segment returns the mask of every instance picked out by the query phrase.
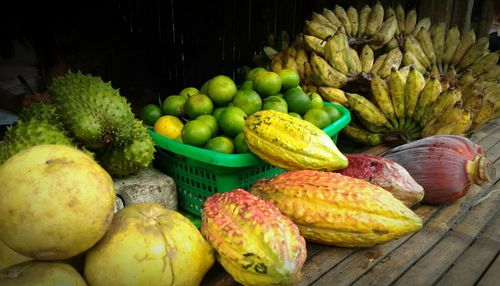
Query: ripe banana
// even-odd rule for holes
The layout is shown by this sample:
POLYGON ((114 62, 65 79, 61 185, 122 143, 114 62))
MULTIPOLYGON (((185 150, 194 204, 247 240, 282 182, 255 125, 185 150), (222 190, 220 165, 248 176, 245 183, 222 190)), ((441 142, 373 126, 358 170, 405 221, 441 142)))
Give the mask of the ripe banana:
POLYGON ((395 130, 398 128, 398 121, 396 118, 394 109, 393 105, 387 84, 381 77, 375 76, 371 81, 371 91, 376 103, 385 116, 391 123, 395 130))
POLYGON ((328 27, 335 31, 340 27, 338 26, 337 26, 330 22, 330 20, 321 14, 317 13, 313 11, 312 13, 311 20, 315 22, 319 23, 328 27))
POLYGON ((370 15, 371 9, 368 5, 364 5, 359 13, 359 19, 358 32, 357 36, 360 37, 364 36, 364 35, 369 17, 370 15))
POLYGON ((391 71, 388 82, 393 106, 394 108, 394 112, 398 120, 400 127, 404 125, 405 111, 405 93, 406 79, 396 68, 392 68, 391 71))
POLYGON ((468 67, 477 61, 484 55, 487 53, 489 45, 489 38, 487 37, 481 37, 473 44, 469 50, 463 57, 458 64, 458 70, 462 70, 468 67))
POLYGON ((375 146, 380 144, 383 143, 383 134, 377 133, 373 133, 354 125, 352 122, 351 124, 345 127, 342 131, 345 135, 346 135, 352 140, 356 142, 364 144, 364 145, 375 146))
POLYGON ((393 8, 391 7, 387 7, 385 8, 384 17, 384 21, 388 19, 393 16, 396 17, 396 14, 393 8))
POLYGON ((384 10, 380 2, 377 2, 372 8, 369 15, 364 34, 370 37, 371 36, 375 35, 375 34, 379 29, 383 22, 384 16, 384 10))
POLYGON ((358 17, 358 12, 355 7, 350 6, 347 10, 347 16, 349 20, 351 28, 351 33, 350 33, 352 37, 356 37, 358 32, 359 21, 358 17))
POLYGON ((474 43, 476 39, 475 33, 473 29, 471 29, 463 35, 459 42, 454 55, 453 57, 452 64, 456 67, 460 61, 465 54, 466 54, 469 49, 474 43))
POLYGON ((332 67, 322 58, 313 53, 311 57, 310 63, 312 71, 313 79, 314 82, 319 85, 339 88, 345 85, 347 81, 347 77, 343 74, 339 72, 332 67))
POLYGON ((466 87, 470 84, 476 80, 474 76, 473 75, 472 69, 467 69, 461 74, 459 80, 458 79, 458 84, 462 89, 466 87))
POLYGON ((407 34, 411 34, 414 30, 416 25, 417 20, 417 16, 416 11, 417 10, 413 9, 409 11, 405 18, 405 26, 404 30, 407 34))
POLYGON ((329 27, 314 21, 305 20, 305 30, 307 34, 314 36, 321 39, 324 39, 331 35, 335 34, 336 30, 334 30, 329 27))
POLYGON ((457 135, 464 134, 470 127, 472 123, 472 121, 471 112, 464 110, 463 110, 461 115, 456 124, 456 125, 452 131, 451 134, 457 135))
POLYGON ((346 96, 343 90, 337 88, 329 87, 319 87, 317 92, 321 95, 324 100, 331 102, 338 102, 342 104, 342 105, 346 105, 348 101, 346 96))
POLYGON ((355 69, 353 60, 350 53, 347 35, 343 33, 336 33, 333 38, 336 42, 340 49, 341 54, 344 61, 347 65, 349 70, 349 72, 353 73, 354 69, 355 69))
POLYGON ((284 63, 283 64, 284 58, 284 53, 282 52, 278 52, 280 53, 275 54, 272 59, 271 62, 271 70, 275 72, 277 72, 283 69, 284 63))
POLYGON ((361 58, 362 70, 364 73, 368 73, 371 71, 374 61, 374 53, 372 49, 371 49, 369 45, 365 45, 362 50, 361 58))
POLYGON ((418 60, 426 69, 430 69, 431 65, 429 60, 425 54, 422 48, 418 42, 413 35, 408 35, 405 39, 404 46, 406 50, 407 51, 412 52, 418 60))
POLYGON ((417 23, 414 29, 412 34, 415 36, 419 33, 421 29, 423 29, 428 32, 430 28, 431 22, 429 17, 424 17, 426 18, 423 18, 419 21, 417 23))
POLYGON ((352 71, 354 74, 358 74, 362 72, 362 64, 358 54, 353 48, 349 48, 350 56, 351 54, 352 64, 352 71))
POLYGON ((400 33, 404 33, 405 31, 405 12, 401 4, 398 4, 395 11, 396 17, 398 24, 398 26, 400 33))
POLYGON ((373 37, 371 42, 375 49, 379 48, 387 43, 393 38, 397 28, 397 21, 395 17, 394 16, 384 21, 380 28, 373 37))
POLYGON ((470 71, 471 71, 473 77, 476 77, 488 71, 489 69, 497 64, 499 60, 500 55, 500 51, 496 51, 487 54, 480 59, 470 67, 470 71))
POLYGON ((342 26, 342 22, 338 19, 334 12, 326 8, 324 8, 322 14, 324 16, 335 26, 337 27, 341 27, 342 26))
POLYGON ((335 69, 341 73, 346 74, 348 73, 349 69, 348 65, 347 64, 344 60, 342 51, 343 47, 340 47, 335 39, 335 37, 339 37, 341 35, 337 34, 334 37, 327 40, 326 45, 324 51, 324 57, 327 62, 335 69))
POLYGON ((423 28, 417 33, 416 37, 426 56, 429 60, 432 66, 436 66, 436 58, 435 54, 434 49, 429 31, 423 28))
POLYGON ((469 111, 471 113, 471 117, 473 120, 480 110, 483 104, 484 98, 484 93, 480 93, 466 100, 465 103, 463 107, 463 110, 469 111))
POLYGON ((326 45, 326 41, 323 40, 317 37, 309 35, 303 35, 303 41, 305 45, 306 48, 310 51, 315 53, 321 56, 324 56, 324 49, 326 45))
POLYGON ((377 75, 385 60, 387 56, 387 54, 383 54, 376 58, 373 64, 372 68, 370 72, 370 74, 375 75, 377 75))
POLYGON ((422 131, 422 136, 442 135, 447 134, 451 134, 460 118, 462 113, 462 109, 457 105, 447 110, 443 113, 438 115, 438 118, 426 126, 422 131))
POLYGON ((410 69, 411 66, 404 66, 404 67, 399 69, 399 71, 404 78, 406 79, 409 73, 410 69))
POLYGON ((346 34, 350 36, 351 34, 351 25, 348 17, 346 12, 344 8, 338 5, 335 5, 334 10, 334 12, 335 14, 342 24, 345 30, 346 34))
POLYGON ((494 112, 495 104, 494 102, 487 100, 485 100, 482 105, 481 108, 477 114, 474 118, 471 125, 470 129, 474 130, 478 128, 490 120, 494 112))
POLYGON ((442 92, 442 87, 439 79, 432 75, 426 84, 421 93, 419 99, 417 103, 413 117, 415 121, 419 122, 424 114, 425 110, 427 110, 428 106, 432 105, 437 98, 442 92))
POLYGON ((456 52, 457 47, 460 41, 460 33, 457 27, 453 26, 447 33, 444 47, 443 58, 443 71, 447 71, 448 68, 453 59, 454 56, 456 52))
POLYGON ((433 45, 436 58, 436 63, 440 71, 443 71, 442 60, 443 55, 444 51, 445 35, 446 32, 445 27, 446 27, 445 23, 441 22, 431 28, 431 37, 433 45))
POLYGON ((384 79, 389 77, 391 73, 391 69, 394 68, 398 69, 401 64, 403 57, 403 56, 399 48, 395 48, 388 53, 386 58, 380 69, 378 71, 378 75, 384 79))
POLYGON ((491 67, 488 71, 480 76, 479 77, 480 80, 487 81, 497 81, 500 76, 500 65, 496 65, 492 67, 491 67))
POLYGON ((436 118, 441 114, 452 107, 460 100, 461 96, 459 89, 449 88, 451 89, 446 90, 443 94, 439 96, 432 106, 428 109, 426 111, 420 122, 421 126, 425 126, 436 118))
POLYGON ((406 118, 413 118, 416 106, 421 92, 425 86, 425 80, 423 76, 419 71, 414 68, 410 68, 410 71, 408 75, 406 80, 405 91, 405 112, 406 118))
POLYGON ((308 57, 307 53, 304 49, 300 48, 297 51, 295 58, 295 61, 297 64, 298 69, 299 73, 301 79, 303 79, 305 75, 304 66, 304 64, 308 62, 308 57))
POLYGON ((384 126, 392 129, 392 127, 382 111, 370 101, 364 97, 358 94, 352 93, 345 93, 346 97, 347 97, 350 108, 356 112, 358 116, 362 117, 366 121, 378 126, 384 126))
POLYGON ((392 131, 391 130, 384 126, 378 126, 367 121, 363 118, 359 116, 355 116, 356 119, 361 123, 360 127, 363 127, 368 131, 375 133, 380 133, 384 134, 390 131, 392 131))
POLYGON ((296 62, 295 61, 294 57, 288 54, 286 56, 285 54, 285 59, 283 63, 283 68, 286 69, 292 69, 298 72, 298 66, 296 62))
POLYGON ((386 50, 389 51, 396 48, 399 48, 399 46, 398 42, 394 36, 386 45, 386 50))
POLYGON ((421 74, 426 73, 426 69, 420 62, 413 53, 409 51, 405 51, 404 55, 403 56, 403 64, 406 66, 410 66, 414 68, 420 72, 421 74))

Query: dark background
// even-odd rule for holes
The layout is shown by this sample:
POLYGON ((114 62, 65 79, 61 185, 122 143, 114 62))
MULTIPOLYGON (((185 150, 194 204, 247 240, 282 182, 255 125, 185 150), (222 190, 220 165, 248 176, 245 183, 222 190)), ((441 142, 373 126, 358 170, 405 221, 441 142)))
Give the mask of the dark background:
MULTIPOLYGON (((158 102, 158 96, 162 99, 171 94, 176 94, 184 87, 191 86, 200 87, 205 81, 218 74, 225 74, 238 81, 238 68, 242 66, 255 66, 252 60, 265 44, 269 34, 280 34, 282 30, 288 32, 291 40, 302 31, 304 20, 310 19, 312 11, 321 12, 323 7, 333 8, 337 2, 346 9, 351 5, 360 8, 365 4, 373 5, 377 1, 262 0, 232 0, 198 1, 162 0, 141 1, 121 0, 91 1, 67 1, 60 3, 41 3, 46 1, 17 1, 13 4, 2 4, 1 14, 1 25, 17 20, 27 30, 33 33, 46 49, 56 48, 72 69, 101 76, 105 81, 112 81, 113 86, 120 89, 122 94, 130 100, 135 111, 146 103, 158 102)), ((414 7, 423 11, 421 1, 381 1, 384 6, 402 3, 407 11, 414 7)), ((480 9, 475 9, 473 14, 478 14, 480 9)), ((475 1, 478 8, 482 1, 475 1)))

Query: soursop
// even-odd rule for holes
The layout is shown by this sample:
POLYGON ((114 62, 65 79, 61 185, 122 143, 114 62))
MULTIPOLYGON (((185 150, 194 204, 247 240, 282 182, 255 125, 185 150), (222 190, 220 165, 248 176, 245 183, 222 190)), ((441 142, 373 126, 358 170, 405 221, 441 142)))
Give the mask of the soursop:
POLYGON ((16 124, 8 128, 4 140, 0 144, 0 164, 1 164, 20 151, 36 145, 47 144, 55 144, 71 146, 75 146, 73 141, 61 127, 47 122, 32 120, 28 121, 20 121, 16 124))
POLYGON ((61 124, 56 107, 52 104, 44 103, 36 103, 22 109, 19 115, 19 119, 26 122, 31 120, 40 121, 44 121, 55 125, 59 125, 61 124))
POLYGON ((84 145, 90 148, 100 148, 109 144, 118 145, 124 145, 129 144, 133 137, 133 127, 134 115, 126 98, 121 96, 118 89, 114 89, 110 82, 104 82, 101 78, 79 72, 74 73, 70 71, 66 75, 55 78, 49 89, 49 93, 53 98, 59 114, 66 128, 72 132, 75 138, 83 142, 84 145))
POLYGON ((110 175, 118 177, 126 176, 134 173, 141 168, 149 166, 153 159, 155 149, 153 140, 149 134, 147 129, 140 120, 134 120, 133 129, 133 140, 128 144, 120 146, 111 146, 104 148, 98 156, 97 160, 110 175))

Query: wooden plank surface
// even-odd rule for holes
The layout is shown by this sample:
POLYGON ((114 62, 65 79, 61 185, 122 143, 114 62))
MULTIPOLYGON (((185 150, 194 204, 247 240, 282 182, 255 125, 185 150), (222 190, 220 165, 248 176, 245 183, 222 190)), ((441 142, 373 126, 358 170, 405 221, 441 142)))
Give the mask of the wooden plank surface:
MULTIPOLYGON (((424 228, 418 232, 374 247, 362 249, 354 248, 344 248, 308 243, 308 256, 302 272, 302 279, 296 285, 378 285, 429 285, 438 283, 442 285, 471 285, 479 280, 484 285, 493 285, 499 281, 500 265, 498 256, 500 245, 500 193, 492 193, 487 199, 481 200, 492 190, 500 188, 499 176, 495 174, 495 179, 482 187, 473 186, 466 196, 450 204, 438 206, 422 205, 413 210, 425 221, 424 228)), ((472 133, 471 140, 482 146, 488 158, 493 162, 498 174, 500 169, 500 118, 472 133)), ((202 285, 239 285, 217 264, 210 272, 202 285)), ((386 150, 387 146, 378 146, 372 150, 366 151, 374 155, 386 150)))

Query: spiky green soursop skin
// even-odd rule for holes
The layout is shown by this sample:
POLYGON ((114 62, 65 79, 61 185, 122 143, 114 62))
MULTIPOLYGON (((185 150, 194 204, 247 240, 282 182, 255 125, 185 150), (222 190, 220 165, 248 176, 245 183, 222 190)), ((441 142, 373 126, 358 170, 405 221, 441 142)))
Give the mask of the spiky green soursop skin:
POLYGON ((132 143, 120 146, 111 146, 105 149, 99 154, 98 161, 112 176, 121 177, 133 174, 141 168, 149 166, 153 159, 154 155, 154 142, 147 130, 140 120, 135 120, 134 123, 133 136, 132 143))
POLYGON ((11 127, 9 127, 5 135, 5 140, 0 143, 0 164, 1 164, 20 151, 36 145, 47 144, 55 144, 71 146, 75 146, 74 142, 60 126, 41 121, 31 120, 26 122, 20 121, 15 125, 11 127))
POLYGON ((128 144, 132 138, 132 132, 134 115, 126 98, 121 96, 118 89, 114 89, 109 82, 105 82, 99 77, 95 77, 91 75, 85 75, 79 72, 76 73, 70 72, 64 76, 55 78, 49 90, 50 95, 53 97, 60 116, 66 128, 72 131, 75 137, 84 143, 84 145, 90 148, 101 148, 108 144, 119 145, 128 144))
POLYGON ((43 103, 36 103, 22 109, 19 115, 19 119, 26 122, 32 120, 40 121, 44 121, 56 125, 62 125, 61 121, 58 115, 57 109, 53 104, 43 103))

